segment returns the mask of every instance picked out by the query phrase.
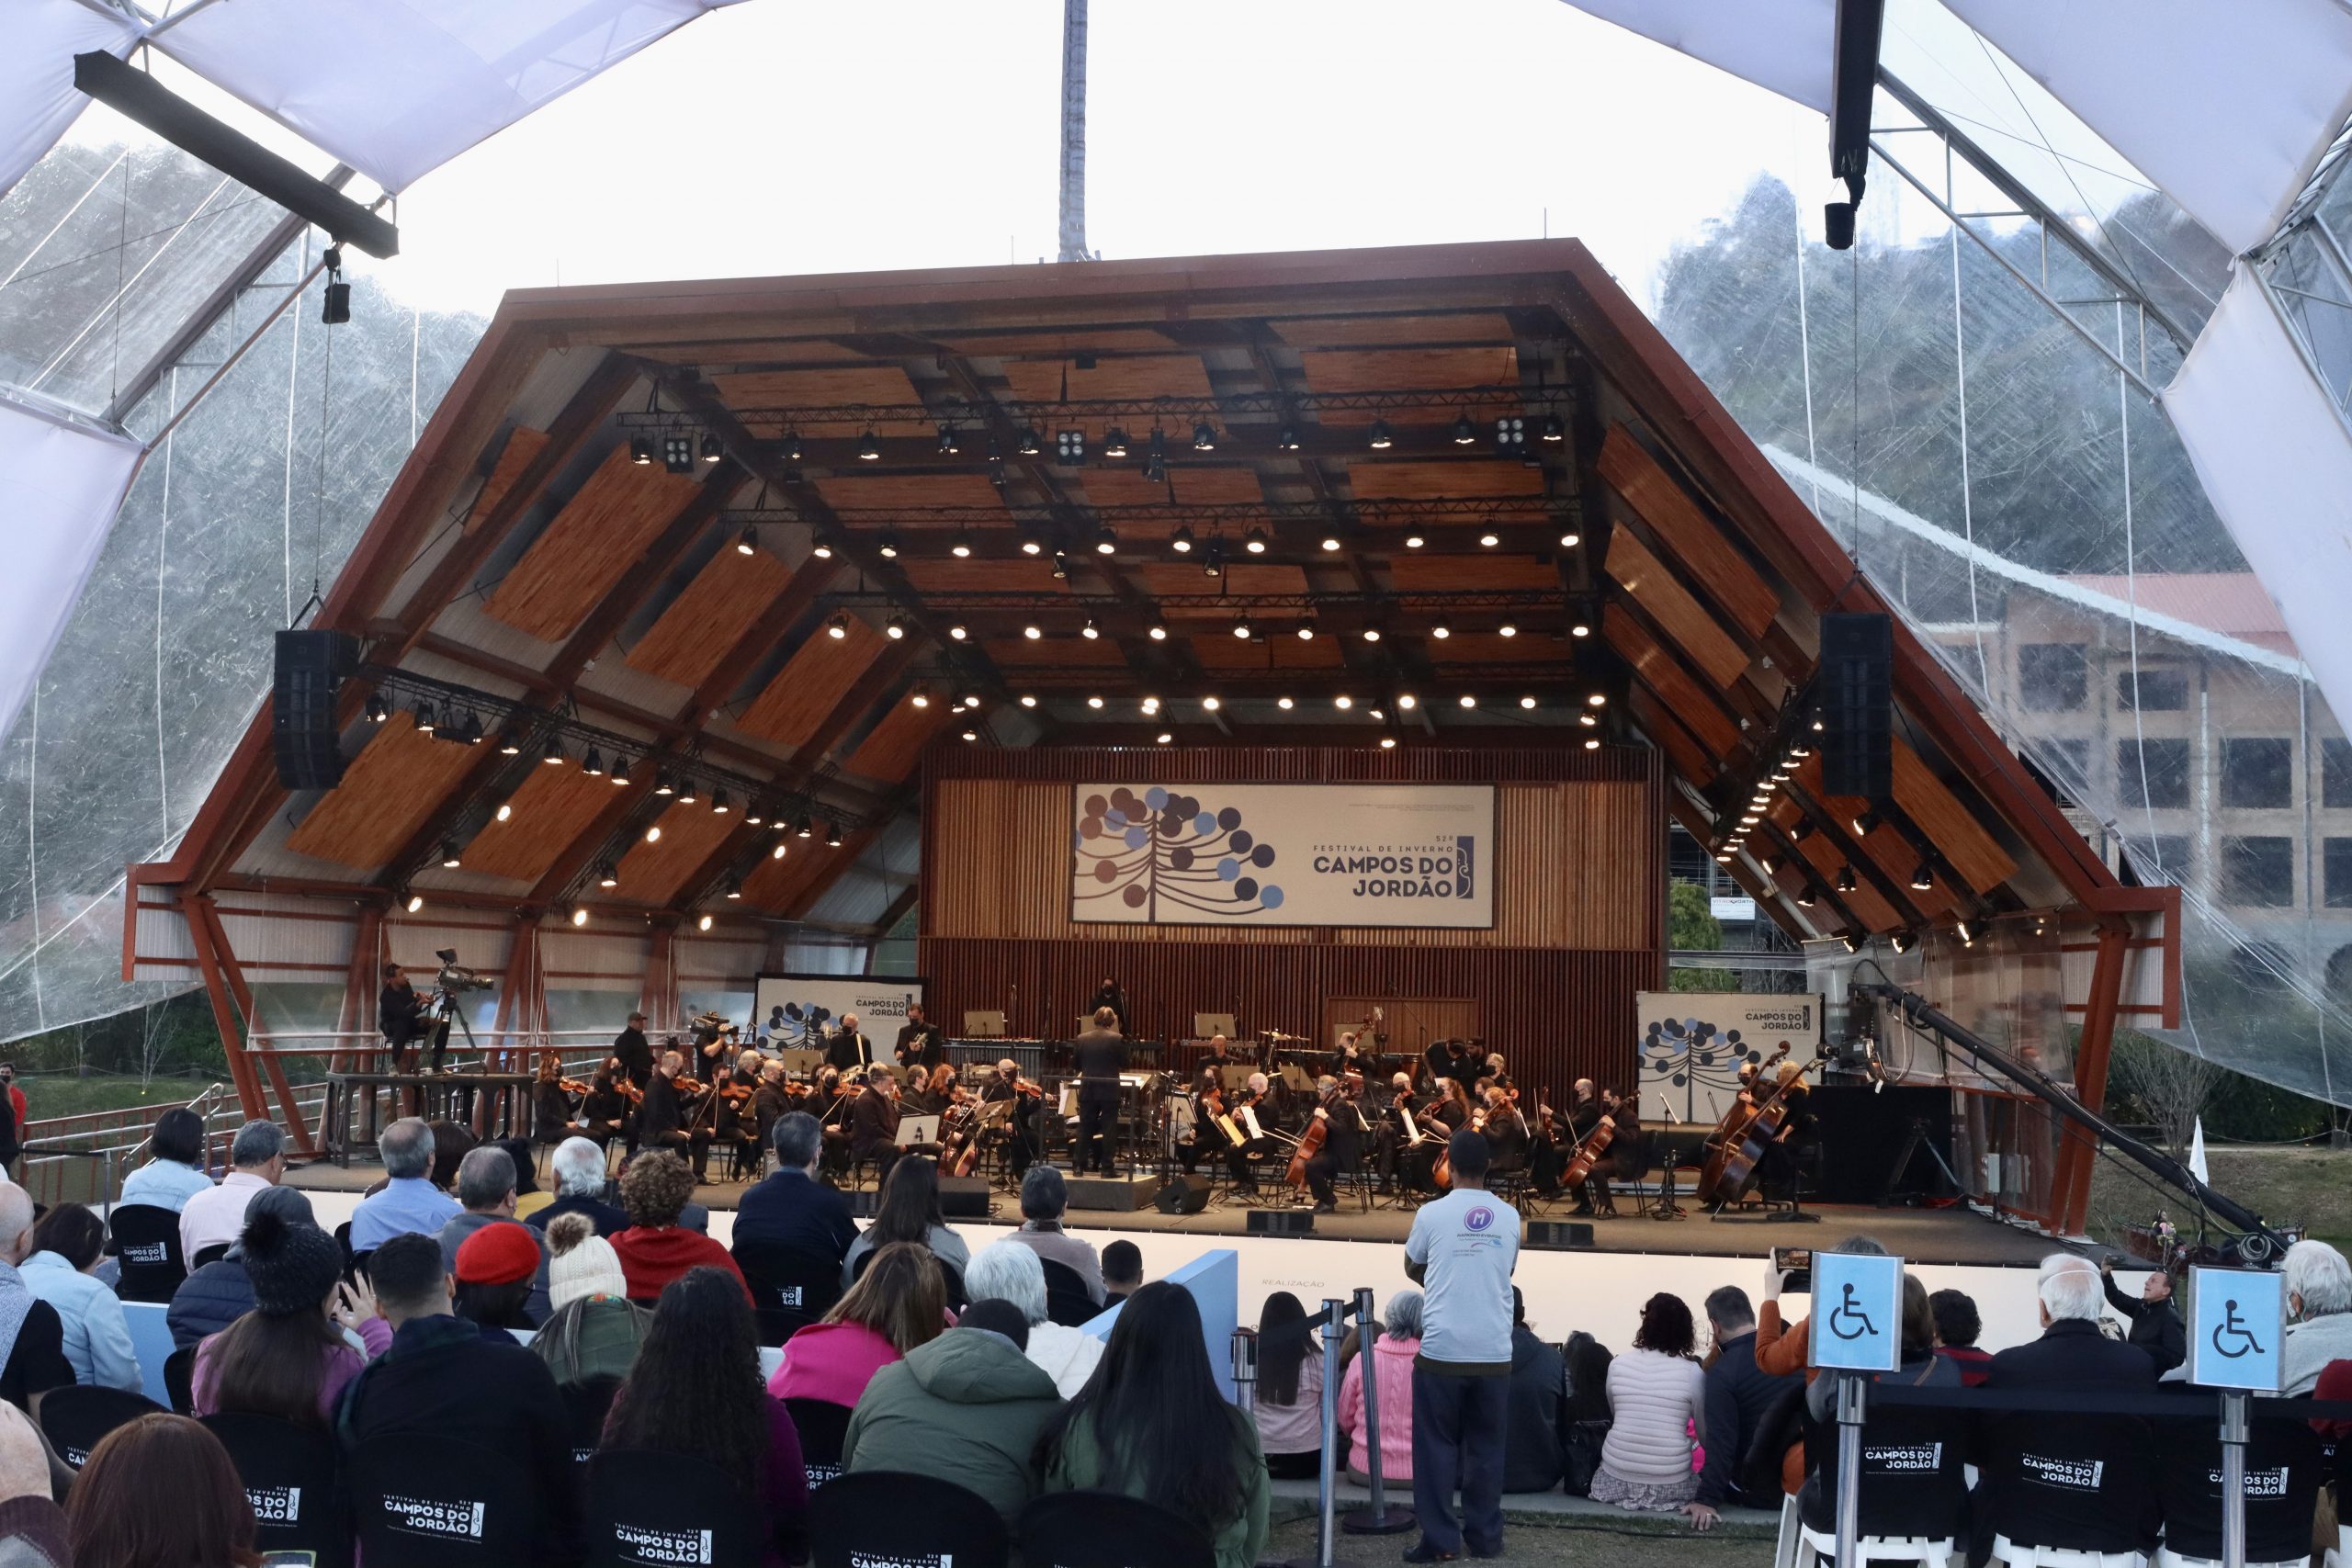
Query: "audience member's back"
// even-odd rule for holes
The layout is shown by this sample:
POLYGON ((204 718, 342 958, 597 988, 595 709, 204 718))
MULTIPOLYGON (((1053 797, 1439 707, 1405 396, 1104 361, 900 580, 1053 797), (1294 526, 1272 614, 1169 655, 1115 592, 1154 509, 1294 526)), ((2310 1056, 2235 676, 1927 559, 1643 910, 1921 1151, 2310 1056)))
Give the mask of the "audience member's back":
POLYGON ((838 1269, 857 1235, 846 1196, 815 1179, 811 1171, 822 1147, 821 1125, 803 1111, 780 1117, 770 1134, 779 1169, 742 1193, 732 1230, 733 1244, 740 1249, 749 1245, 770 1248, 838 1269))
POLYGON ((842 1468, 911 1472, 957 1484, 990 1500, 1010 1522, 1038 1490, 1038 1440, 1061 1406, 1053 1380, 1024 1356, 1027 1322, 1022 1309, 1002 1302, 979 1302, 967 1308, 957 1326, 876 1373, 853 1414, 843 1445, 842 1468))
POLYGON ((2043 1333, 2038 1339, 1997 1352, 1987 1364, 1985 1387, 2064 1392, 2116 1385, 2153 1385, 2156 1380, 2155 1365, 2145 1352, 2125 1342, 2106 1337, 2098 1322, 2105 1300, 2098 1270, 2084 1258, 2056 1254, 2042 1262, 2038 1285, 2043 1333))

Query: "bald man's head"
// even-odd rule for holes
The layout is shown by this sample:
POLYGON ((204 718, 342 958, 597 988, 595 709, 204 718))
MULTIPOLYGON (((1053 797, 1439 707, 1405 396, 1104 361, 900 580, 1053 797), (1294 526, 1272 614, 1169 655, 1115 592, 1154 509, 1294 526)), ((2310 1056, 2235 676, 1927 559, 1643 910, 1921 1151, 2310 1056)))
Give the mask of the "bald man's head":
POLYGON ((24 1189, 11 1182, 0 1181, 0 1258, 11 1264, 20 1262, 30 1254, 35 1216, 33 1201, 24 1189))

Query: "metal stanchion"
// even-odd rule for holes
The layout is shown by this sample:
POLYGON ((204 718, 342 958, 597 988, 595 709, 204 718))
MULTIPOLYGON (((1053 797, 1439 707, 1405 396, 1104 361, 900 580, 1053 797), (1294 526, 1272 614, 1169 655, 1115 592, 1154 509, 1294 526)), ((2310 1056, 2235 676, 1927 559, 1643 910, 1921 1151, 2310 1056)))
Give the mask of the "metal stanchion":
POLYGON ((1293 1560, 1285 1568, 1342 1568, 1333 1555, 1336 1475, 1337 1404, 1340 1346, 1342 1333, 1339 1324, 1348 1303, 1340 1300, 1326 1298, 1319 1314, 1324 1338, 1324 1381, 1321 1403, 1321 1459, 1318 1476, 1318 1529, 1317 1555, 1311 1560, 1293 1560))
POLYGON ((1411 1529, 1416 1520, 1412 1510, 1386 1504, 1377 1397, 1375 1349, 1381 1330, 1373 1310, 1373 1291, 1359 1287, 1354 1299, 1365 1409, 1365 1469, 1370 1480, 1370 1501, 1366 1507, 1351 1511, 1340 1522, 1344 1530, 1360 1534, 1391 1534, 1411 1529))
POLYGON ((1254 1334, 1237 1327, 1231 1337, 1230 1346, 1231 1378, 1234 1387, 1234 1404, 1246 1415, 1254 1416, 1255 1383, 1257 1380, 1257 1339, 1254 1334))
POLYGON ((1838 1436, 1838 1481, 1836 1520, 1836 1568, 1857 1568, 1859 1530, 1859 1483, 1861 1460, 1861 1430, 1864 1418, 1866 1377, 1857 1371, 1840 1371, 1834 1374, 1837 1378, 1836 1415, 1838 1436))
POLYGON ((2222 1459, 2222 1541, 2224 1568, 2245 1568, 2246 1551, 2245 1502, 2245 1460, 2248 1439, 2248 1393, 2242 1390, 2223 1390, 2220 1395, 2220 1437, 2222 1459))

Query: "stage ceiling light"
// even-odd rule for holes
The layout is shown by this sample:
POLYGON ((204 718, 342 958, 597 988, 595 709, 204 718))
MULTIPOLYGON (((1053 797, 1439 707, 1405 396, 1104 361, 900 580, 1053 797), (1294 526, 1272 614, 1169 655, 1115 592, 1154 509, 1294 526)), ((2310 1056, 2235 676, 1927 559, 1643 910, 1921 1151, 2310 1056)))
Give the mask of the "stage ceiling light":
POLYGON ((654 460, 654 452, 651 441, 642 437, 632 437, 629 444, 630 458, 633 465, 643 467, 650 466, 654 460))
POLYGON ((699 448, 701 459, 705 464, 716 464, 721 460, 723 454, 721 443, 715 434, 707 433, 701 437, 699 448))
POLYGON ((1215 713, 1221 708, 1221 700, 1216 694, 1208 694, 1202 699, 1202 706, 1204 711, 1215 713))
POLYGON ((1444 640, 1450 637, 1450 627, 1442 622, 1431 627, 1430 636, 1438 640, 1444 640))
POLYGON ((696 803, 699 797, 696 784, 691 777, 683 777, 676 797, 677 804, 685 805, 692 805, 696 803))
POLYGON ((1245 616, 1236 622, 1231 629, 1234 637, 1238 639, 1247 641, 1252 637, 1252 629, 1249 619, 1245 616))
POLYGON ((919 684, 911 689, 909 699, 912 706, 921 709, 929 707, 930 699, 926 689, 919 684))
POLYGON ((967 627, 960 624, 952 624, 947 630, 952 639, 961 642, 968 639, 968 632, 967 627))
POLYGON ((751 556, 756 552, 758 542, 756 525, 746 523, 740 534, 736 545, 737 551, 743 556, 751 556))
POLYGON ((1163 621, 1156 618, 1147 627, 1147 635, 1151 640, 1163 642, 1168 640, 1170 634, 1169 629, 1163 621))
POLYGON ((1923 862, 1913 873, 1910 885, 1913 889, 1925 891, 1932 889, 1935 884, 1934 874, 1931 865, 1923 862))
POLYGON ((1086 700, 1089 709, 1100 710, 1104 707, 1104 700, 1100 694, 1090 694, 1086 700))
POLYGON ((1276 441, 1277 449, 1287 452, 1295 452, 1301 449, 1301 443, 1295 426, 1285 423, 1279 431, 1276 441))
POLYGON ((909 624, 904 616, 899 615, 892 615, 886 623, 886 635, 892 640, 902 640, 908 636, 909 624))
POLYGON ((1881 824, 1882 818, 1874 810, 1865 809, 1852 818, 1849 825, 1857 838, 1865 838, 1881 824))
POLYGON ((1208 422, 1202 421, 1195 423, 1192 435, 1192 446, 1194 450, 1204 452, 1215 451, 1216 445, 1216 432, 1208 422))
POLYGON ((744 818, 746 825, 757 827, 765 825, 766 818, 765 809, 756 797, 751 797, 747 802, 744 818))
POLYGON ((960 699, 960 706, 967 710, 978 709, 981 705, 981 697, 976 693, 965 693, 960 699))
POLYGON ((456 869, 461 866, 461 858, 459 851, 454 840, 444 840, 440 846, 440 865, 446 869, 456 869))
MULTIPOLYGON (((698 916, 696 924, 698 931, 708 932, 714 925, 714 917, 707 911, 698 916)), ((584 916, 584 910, 581 913, 584 916)))
POLYGON ((1520 700, 1520 705, 1522 709, 1534 709, 1537 705, 1537 698, 1532 694, 1524 694, 1520 700))
POLYGON ((1045 551, 1046 546, 1042 536, 1034 532, 1024 532, 1020 547, 1023 554, 1033 557, 1041 556, 1045 551))
POLYGON ((1161 731, 1155 737, 1155 743, 1162 745, 1170 744, 1173 738, 1170 732, 1161 731))
POLYGON ((596 875, 599 886, 608 889, 616 887, 618 883, 616 868, 611 862, 607 861, 600 863, 596 875))
POLYGON ((1598 750, 1601 743, 1598 737, 1587 738, 1584 743, 1584 748, 1589 750, 1598 750))
POLYGON ((1499 545, 1499 536, 1497 533, 1490 531, 1481 533, 1478 541, 1482 547, 1493 548, 1499 545))
POLYGON ((413 724, 414 728, 423 733, 433 734, 439 725, 436 711, 430 700, 421 699, 414 704, 413 710, 413 724))
POLYGON ((1397 744, 1396 738, 1392 736, 1382 736, 1379 740, 1379 747, 1383 750, 1393 750, 1397 744))
POLYGON ((1858 877, 1849 863, 1841 866, 1836 880, 1837 891, 1841 894, 1850 894, 1858 889, 1858 877))
POLYGON ((1390 449, 1394 443, 1392 431, 1385 421, 1375 420, 1369 432, 1368 445, 1371 450, 1383 451, 1390 449))
POLYGON ((820 532, 812 536, 811 547, 811 554, 815 558, 828 560, 833 558, 834 547, 831 539, 820 532))
POLYGON ((510 801, 502 803, 493 813, 495 820, 502 823, 510 820, 514 814, 513 805, 510 801))
POLYGON ((1799 908, 1814 908, 1817 899, 1816 890, 1812 883, 1808 880, 1795 896, 1794 901, 1799 908))
POLYGON ((1039 455, 1042 449, 1042 441, 1035 427, 1025 426, 1019 432, 1016 448, 1019 454, 1025 457, 1039 455))
POLYGON ((1277 707, 1284 711, 1292 710, 1295 705, 1293 698, 1286 694, 1277 697, 1277 707))
POLYGON ((1115 553, 1118 547, 1115 531, 1107 525, 1097 529, 1094 540, 1095 552, 1106 557, 1115 553))
POLYGON ((842 831, 837 822, 828 822, 825 842, 828 847, 839 847, 842 839, 842 831))
POLYGON ((583 757, 582 771, 588 777, 602 777, 605 773, 604 761, 601 751, 592 744, 583 757))
POLYGON ((1112 458, 1125 458, 1129 454, 1128 437, 1122 428, 1114 425, 1107 430, 1102 450, 1105 456, 1112 458))
POLYGON ((1503 415, 1498 417, 1496 423, 1496 445, 1498 455, 1518 456, 1524 452, 1526 441, 1524 417, 1518 415, 1503 415))
POLYGON ((894 531, 885 530, 879 536, 877 542, 877 554, 884 559, 895 560, 899 558, 901 547, 899 536, 894 531))
POLYGON ((575 928, 584 927, 589 918, 589 910, 584 907, 575 907, 571 912, 571 922, 575 928))
POLYGON ((1418 700, 1415 694, 1410 693, 1398 694, 1395 704, 1400 711, 1412 711, 1417 705, 1418 700))
POLYGON ((1546 443, 1555 444, 1562 442, 1565 438, 1565 423, 1556 413, 1545 415, 1540 426, 1540 439, 1546 443))
POLYGON ((726 815, 731 811, 731 804, 728 792, 723 788, 715 788, 712 794, 711 807, 714 815, 726 815))
POLYGON ((973 552, 972 537, 968 530, 959 528, 953 537, 950 548, 953 556, 959 559, 969 558, 973 552))
POLYGON ((960 449, 959 436, 952 424, 942 424, 938 432, 938 452, 943 455, 956 455, 960 449))
POLYGON ((739 900, 743 897, 741 885, 739 879, 730 877, 724 886, 724 897, 730 900, 739 900))
POLYGON ((1265 554, 1269 547, 1269 537, 1263 529, 1252 525, 1244 535, 1244 548, 1249 554, 1259 555, 1265 554))
POLYGON ((1455 445, 1465 446, 1475 444, 1477 438, 1476 430, 1466 412, 1458 417, 1453 428, 1452 438, 1455 445))
POLYGON ((463 723, 458 729, 457 739, 463 743, 469 745, 481 745, 484 739, 484 728, 479 713, 469 709, 463 723))
POLYGON ((800 436, 795 432, 786 432, 783 441, 785 461, 790 464, 799 464, 804 459, 804 450, 800 436))
POLYGON ((1506 638, 1514 637, 1517 634, 1517 628, 1514 623, 1506 622, 1498 626, 1498 635, 1506 638))
POLYGON ((1035 708, 1037 705, 1037 700, 1033 694, 1023 694, 1018 699, 1021 705, 1025 708, 1035 708))
POLYGON ((1295 634, 1300 641, 1312 641, 1317 633, 1312 623, 1302 622, 1295 629, 1295 634))
POLYGON ((1573 530, 1563 531, 1559 537, 1560 546, 1565 548, 1575 548, 1580 542, 1580 535, 1573 530))
POLYGON ((371 724, 381 724, 387 721, 389 710, 380 694, 371 693, 365 702, 365 716, 371 724))
POLYGON ((774 845, 771 851, 771 859, 781 860, 786 857, 788 851, 788 846, 784 842, 780 841, 774 845))
POLYGON ((1083 462, 1085 456, 1085 443, 1084 431, 1078 429, 1064 429, 1057 433, 1057 461, 1064 466, 1075 466, 1083 462))
POLYGON ((1363 640, 1368 643, 1378 643, 1382 637, 1382 634, 1379 628, 1375 626, 1365 626, 1362 633, 1363 640))
POLYGON ((961 739, 967 743, 976 742, 978 739, 977 729, 967 728, 960 732, 961 739))
POLYGON ((861 434, 857 455, 860 460, 869 462, 878 460, 881 455, 878 434, 869 428, 861 434))
POLYGON ((798 818, 795 826, 794 832, 795 836, 801 839, 808 839, 812 836, 813 829, 811 818, 804 812, 798 818))
POLYGON ((1892 949, 1898 955, 1907 953, 1916 941, 1916 937, 1909 931, 1896 931, 1891 935, 1889 939, 1892 949))
POLYGON ((1180 525, 1170 537, 1170 548, 1178 554, 1189 554, 1194 547, 1194 536, 1188 525, 1180 525))
POLYGON ((1099 626, 1094 619, 1090 617, 1081 628, 1081 636, 1090 641, 1099 639, 1101 633, 1099 626))
POLYGON ((1599 691, 1594 691, 1588 694, 1586 700, 1588 705, 1594 708, 1600 708, 1606 705, 1608 699, 1606 694, 1599 691))
POLYGON ((1477 705, 1477 699, 1474 694, 1464 693, 1458 697, 1458 705, 1464 709, 1474 709, 1477 705))
POLYGON ((849 618, 845 612, 836 612, 827 622, 826 630, 829 637, 837 640, 846 638, 849 618))
POLYGON ((566 761, 565 751, 559 739, 551 736, 543 748, 541 761, 543 764, 560 766, 566 761))
POLYGON ((1321 548, 1327 552, 1338 552, 1342 547, 1342 541, 1335 535, 1327 535, 1320 541, 1321 548))
POLYGON ((1351 696, 1346 694, 1338 694, 1333 699, 1335 706, 1343 711, 1351 710, 1353 705, 1351 696))
POLYGON ((675 782, 671 773, 666 769, 657 769, 655 787, 653 793, 658 796, 668 797, 675 795, 675 782))
POLYGON ((1407 547, 1410 549, 1419 549, 1424 547, 1426 541, 1424 536, 1417 532, 1408 533, 1404 542, 1407 547))
MULTIPOLYGON (((1023 635, 1026 640, 1038 640, 1042 638, 1042 628, 1035 623, 1023 625, 1023 635)), ((1092 636, 1091 631, 1085 635, 1092 636)))

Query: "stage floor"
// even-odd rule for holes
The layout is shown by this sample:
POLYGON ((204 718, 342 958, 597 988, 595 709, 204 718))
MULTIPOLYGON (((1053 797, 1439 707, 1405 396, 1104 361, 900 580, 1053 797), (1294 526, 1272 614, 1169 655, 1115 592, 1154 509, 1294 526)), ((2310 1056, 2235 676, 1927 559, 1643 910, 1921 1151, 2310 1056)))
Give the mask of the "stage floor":
MULTIPOLYGON (((1620 1194, 1618 1218, 1593 1221, 1593 1252, 1650 1256, 1762 1258, 1771 1247, 1829 1247, 1856 1232, 1870 1234, 1892 1254, 1923 1264, 2030 1268, 2053 1250, 2103 1251, 2098 1248, 2066 1247, 2046 1236, 1969 1211, 1830 1206, 1806 1211, 1817 1219, 1740 1217, 1713 1220, 1686 1197, 1687 1218, 1667 1221, 1651 1220, 1631 1194, 1620 1194)), ((1214 1202, 1199 1215, 1164 1215, 1151 1206, 1134 1211, 1073 1210, 1069 1218, 1075 1228, 1213 1238, 1247 1235, 1250 1208, 1214 1202)), ((1377 1199, 1370 1213, 1344 1201, 1337 1213, 1314 1215, 1313 1239, 1401 1245, 1410 1229, 1412 1212, 1381 1207, 1377 1199)), ((357 1193, 382 1179, 380 1166, 356 1163, 348 1169, 320 1162, 288 1174, 288 1184, 321 1192, 357 1193)), ((698 1186, 694 1201, 719 1213, 732 1212, 745 1187, 738 1182, 698 1186)), ((1020 1217, 1016 1194, 992 1187, 993 1213, 987 1219, 958 1220, 958 1225, 1018 1224, 1020 1217)), ((1570 1205, 1564 1201, 1538 1207, 1530 1218, 1568 1220, 1570 1205)))

